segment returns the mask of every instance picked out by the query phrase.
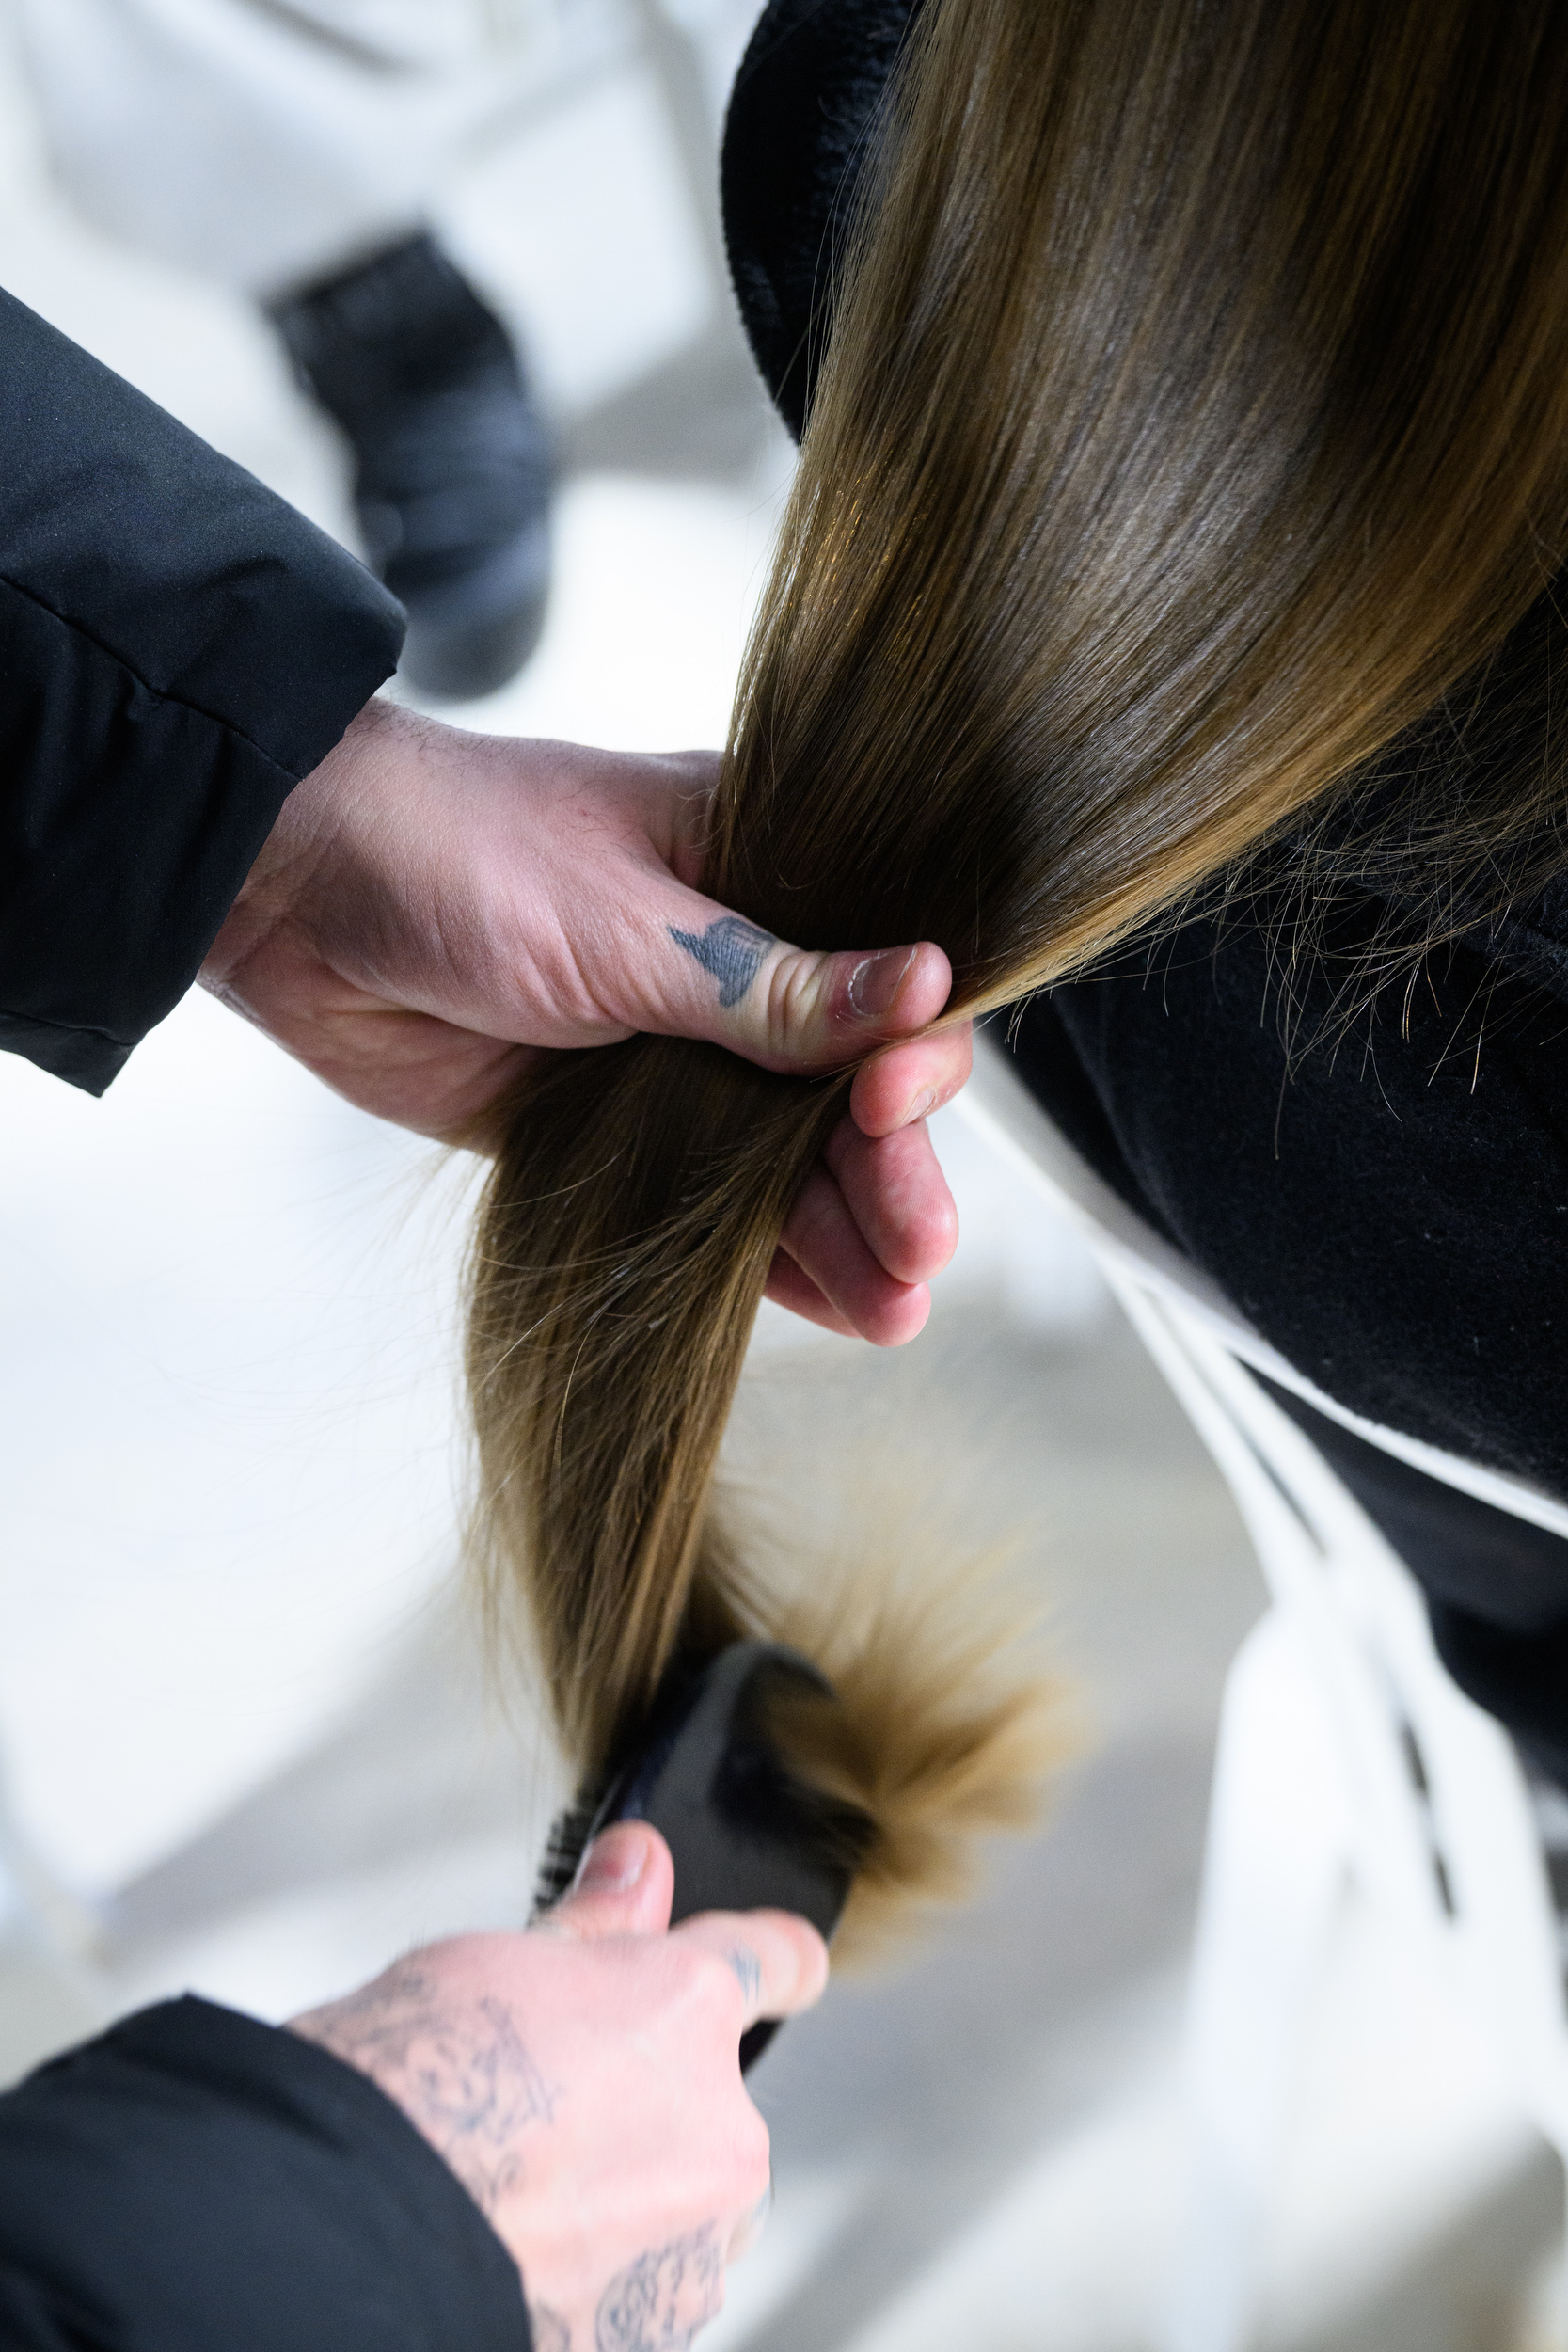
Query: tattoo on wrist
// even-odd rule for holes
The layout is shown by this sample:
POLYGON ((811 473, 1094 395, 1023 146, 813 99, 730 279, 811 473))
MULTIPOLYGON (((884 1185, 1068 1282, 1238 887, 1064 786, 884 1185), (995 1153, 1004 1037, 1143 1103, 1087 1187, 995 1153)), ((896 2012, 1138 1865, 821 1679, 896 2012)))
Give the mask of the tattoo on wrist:
POLYGON ((721 2310, 723 2299, 723 2260, 717 2242, 717 2223, 710 2222, 696 2232, 646 2253, 611 2280, 599 2304, 595 2326, 596 2352, 685 2352, 699 2329, 721 2310))
POLYGON ((720 1007, 729 1009, 740 1001, 746 994, 764 959, 776 943, 774 935, 738 916, 726 915, 710 924, 701 935, 669 926, 670 936, 698 963, 718 979, 720 1007))
POLYGON ((361 1991, 295 2022, 293 2028, 371 2076, 432 2142, 484 2213, 491 2217, 522 2172, 520 2138, 530 2124, 553 2120, 555 2097, 521 2039, 509 2005, 491 1996, 462 2000, 439 1989, 415 1965, 393 1970, 361 1991))
POLYGON ((548 2307, 530 2301, 527 2305, 533 2352, 571 2352, 571 2331, 568 2324, 560 2314, 548 2307))

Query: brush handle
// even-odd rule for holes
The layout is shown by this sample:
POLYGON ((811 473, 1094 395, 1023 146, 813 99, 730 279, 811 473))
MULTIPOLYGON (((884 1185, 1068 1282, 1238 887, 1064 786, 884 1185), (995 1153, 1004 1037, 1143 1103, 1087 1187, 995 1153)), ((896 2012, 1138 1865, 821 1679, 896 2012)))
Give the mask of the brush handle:
MULTIPOLYGON (((672 1678, 652 1712, 650 1735, 638 1754, 618 1772, 598 1807, 581 1805, 556 1826, 539 1895, 542 1909, 564 1892, 589 1842, 614 1820, 644 1820, 666 1838, 675 1866, 672 1926, 703 1912, 779 1908, 803 1916, 831 1941, 853 1883, 855 1861, 870 1836, 871 1822, 793 1777, 766 1729, 768 1688, 787 1680, 832 1697, 831 1687, 807 1658, 781 1645, 750 1640, 730 1645, 695 1676, 689 1669, 672 1678)), ((741 2038, 741 2072, 754 2065, 778 2030, 778 2021, 761 2019, 741 2038)))

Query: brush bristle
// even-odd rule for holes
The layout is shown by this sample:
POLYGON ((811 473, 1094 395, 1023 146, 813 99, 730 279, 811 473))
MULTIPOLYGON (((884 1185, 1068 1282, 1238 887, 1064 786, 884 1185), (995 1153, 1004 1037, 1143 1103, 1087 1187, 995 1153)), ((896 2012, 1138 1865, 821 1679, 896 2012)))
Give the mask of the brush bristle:
MULTIPOLYGON (((834 1966, 879 1960, 929 1926, 934 1912, 972 1893, 988 1841, 999 1833, 1026 1831, 1040 1820, 1053 1777, 1084 1746, 1082 1709, 1044 1649, 1039 1596, 1018 1573, 1017 1545, 965 1551, 937 1511, 863 1506, 860 1534, 826 1563, 810 1538, 790 1540, 777 1514, 730 1490, 718 1498, 705 1531, 682 1643, 685 1665, 750 1634, 800 1650, 828 1677, 837 1703, 802 1689, 774 1694, 768 1703, 768 1730, 791 1772, 807 1786, 867 1817, 873 1827, 834 1945, 834 1966)), ((572 1888, 611 1771, 597 1759, 552 1826, 537 1876, 533 1917, 543 1916, 572 1888)))
POLYGON ((555 1815, 536 1874, 531 1923, 546 1915, 570 1892, 578 1874, 603 1793, 600 1783, 589 1783, 580 1788, 574 1802, 555 1815))

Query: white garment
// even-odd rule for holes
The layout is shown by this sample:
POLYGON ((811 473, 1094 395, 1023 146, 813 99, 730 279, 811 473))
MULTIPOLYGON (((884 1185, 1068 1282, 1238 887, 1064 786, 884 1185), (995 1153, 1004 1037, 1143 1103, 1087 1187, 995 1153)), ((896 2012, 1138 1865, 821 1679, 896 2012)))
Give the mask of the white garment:
POLYGON ((154 254, 262 296, 325 272, 416 227, 437 185, 488 120, 505 112, 548 62, 567 14, 599 13, 599 0, 8 0, 56 173, 78 208, 103 228, 154 254))

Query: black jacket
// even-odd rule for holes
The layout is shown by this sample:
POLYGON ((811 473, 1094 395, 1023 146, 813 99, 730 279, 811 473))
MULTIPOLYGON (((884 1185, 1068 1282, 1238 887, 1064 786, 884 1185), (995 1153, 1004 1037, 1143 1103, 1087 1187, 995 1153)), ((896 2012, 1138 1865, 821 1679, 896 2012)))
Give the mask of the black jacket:
MULTIPOLYGON (((318 764, 397 661, 403 615, 368 572, 270 493, 9 297, 0 294, 5 464, 0 479, 0 1044, 97 1093, 110 1082, 137 1041, 183 994, 293 785, 318 764)), ((0 2100, 0 2345, 12 2352, 528 2352, 528 2326, 517 2268, 459 2182, 404 2116, 363 2075, 293 2035, 191 1999, 156 2008, 44 2069, 0 2100)))
POLYGON ((0 2102, 0 2345, 16 2352, 529 2352, 529 2332, 518 2271, 482 2214, 434 2149, 365 2075, 297 2036, 190 1997, 148 2010, 40 2071, 0 2102))
POLYGON ((319 763, 397 662, 401 610, 366 570, 284 503, 9 296, 0 294, 5 462, 0 480, 0 1044, 97 1093, 110 1082, 135 1043, 186 991, 292 786, 319 763))
MULTIPOLYGON (((1021 1072, 1085 1157, 1151 1224, 1218 1281, 1253 1323, 1324 1391, 1370 1419, 1568 1495, 1568 878, 1430 962, 1407 1011, 1398 993, 1347 1040, 1338 1031, 1324 973, 1307 981, 1295 1035, 1327 1042, 1289 1061, 1270 932, 1282 910, 1258 898, 1222 930, 1201 922, 1024 1008, 1014 1039, 1021 1072)), ((742 63, 726 126, 722 185, 732 271, 752 344, 784 421, 799 435, 832 316, 837 263, 865 159, 874 152, 888 78, 919 0, 769 0, 742 63)), ((1407 1470, 1320 1416, 1287 1400, 1425 1585, 1439 1646, 1457 1679, 1568 1782, 1568 1544, 1407 1470)), ((1386 912, 1370 898, 1340 908, 1336 948, 1351 963, 1386 912)))

